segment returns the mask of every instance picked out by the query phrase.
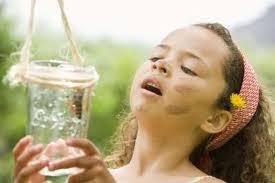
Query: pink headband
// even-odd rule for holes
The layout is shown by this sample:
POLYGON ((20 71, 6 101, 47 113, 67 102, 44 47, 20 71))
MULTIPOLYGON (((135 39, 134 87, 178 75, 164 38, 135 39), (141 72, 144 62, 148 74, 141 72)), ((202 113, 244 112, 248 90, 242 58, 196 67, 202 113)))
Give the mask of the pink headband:
POLYGON ((227 142, 243 128, 249 123, 256 111, 259 101, 259 85, 257 79, 256 74, 252 67, 248 62, 246 58, 242 53, 240 49, 239 50, 242 56, 244 63, 244 75, 242 84, 241 89, 239 95, 244 99, 245 103, 245 104, 244 108, 240 109, 234 109, 233 113, 232 114, 232 120, 228 126, 221 132, 217 134, 216 133, 208 144, 207 143, 206 149, 209 151, 213 150, 218 148, 227 142))

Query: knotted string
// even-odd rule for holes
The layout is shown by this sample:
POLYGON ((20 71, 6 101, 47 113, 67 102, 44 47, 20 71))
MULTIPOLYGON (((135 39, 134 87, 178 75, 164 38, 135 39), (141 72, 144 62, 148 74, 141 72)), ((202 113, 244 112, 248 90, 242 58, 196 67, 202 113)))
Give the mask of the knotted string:
MULTIPOLYGON (((20 83, 24 83, 26 71, 30 60, 32 41, 33 28, 35 12, 36 0, 31 0, 30 14, 29 16, 27 32, 26 36, 25 41, 20 52, 20 54, 19 63, 16 64, 11 67, 8 72, 4 79, 5 82, 9 82, 11 86, 15 86, 19 84, 20 83)), ((64 10, 64 4, 63 0, 57 0, 60 9, 60 13, 63 24, 63 25, 67 39, 69 43, 70 50, 72 54, 72 62, 76 65, 83 65, 83 61, 82 57, 81 57, 73 37, 68 21, 67 17, 64 10)))

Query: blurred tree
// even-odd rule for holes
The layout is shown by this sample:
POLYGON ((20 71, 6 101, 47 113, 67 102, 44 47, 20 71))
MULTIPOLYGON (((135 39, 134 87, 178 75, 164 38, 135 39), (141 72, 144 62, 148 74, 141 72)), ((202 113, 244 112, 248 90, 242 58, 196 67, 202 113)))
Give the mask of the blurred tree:
MULTIPOLYGON (((22 125, 20 125, 20 120, 25 113, 21 112, 24 108, 22 108, 23 101, 22 100, 22 92, 19 91, 23 89, 18 87, 18 90, 12 90, 3 85, 2 80, 0 83, 0 114, 1 118, 0 139, 0 182, 10 182, 10 172, 12 167, 11 160, 10 152, 13 145, 16 139, 21 135, 24 130, 22 125), (15 111, 20 112, 15 116, 15 111)), ((2 1, 0 4, 0 67, 0 75, 1 81, 5 74, 7 69, 11 64, 8 62, 10 54, 15 50, 17 42, 13 33, 13 23, 10 19, 5 16, 4 9, 4 4, 2 1)))

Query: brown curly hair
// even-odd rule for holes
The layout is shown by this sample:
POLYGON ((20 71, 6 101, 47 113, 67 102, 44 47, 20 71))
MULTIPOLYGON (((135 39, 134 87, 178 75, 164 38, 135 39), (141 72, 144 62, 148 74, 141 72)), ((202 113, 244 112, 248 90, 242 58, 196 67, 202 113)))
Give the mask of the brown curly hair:
MULTIPOLYGON (((223 180, 229 183, 274 183, 275 163, 275 132, 268 98, 265 95, 262 88, 260 89, 259 104, 255 114, 247 126, 246 126, 236 135, 229 141, 221 147, 210 152, 209 155, 212 161, 212 165, 208 174, 223 180)), ((196 24, 193 26, 198 26, 206 29, 214 33, 224 40, 230 51, 230 52, 224 65, 224 77, 227 87, 224 92, 217 101, 217 106, 223 109, 230 111, 232 110, 229 99, 230 93, 239 93, 242 83, 244 70, 242 57, 237 47, 234 43, 228 30, 219 23, 209 23, 205 24, 196 24)), ((130 162, 134 148, 138 128, 135 116, 131 113, 129 113, 122 122, 109 142, 111 146, 111 155, 107 156, 105 159, 110 167, 115 168, 125 165, 130 162)), ((197 165, 199 159, 204 151, 207 139, 205 141, 196 147, 190 157, 190 159, 194 165, 197 165)))

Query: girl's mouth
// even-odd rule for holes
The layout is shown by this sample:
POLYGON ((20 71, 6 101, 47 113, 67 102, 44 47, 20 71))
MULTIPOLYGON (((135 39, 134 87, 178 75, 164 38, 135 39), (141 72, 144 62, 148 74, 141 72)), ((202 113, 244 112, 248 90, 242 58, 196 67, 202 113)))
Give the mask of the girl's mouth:
POLYGON ((142 84, 142 89, 144 89, 157 95, 162 96, 162 92, 161 91, 160 86, 157 80, 153 79, 146 79, 142 84))

